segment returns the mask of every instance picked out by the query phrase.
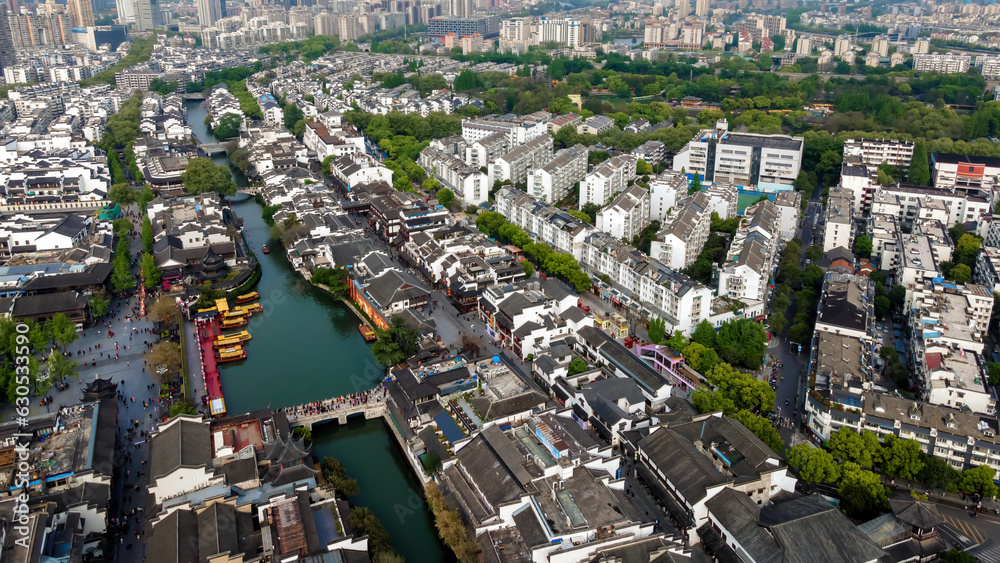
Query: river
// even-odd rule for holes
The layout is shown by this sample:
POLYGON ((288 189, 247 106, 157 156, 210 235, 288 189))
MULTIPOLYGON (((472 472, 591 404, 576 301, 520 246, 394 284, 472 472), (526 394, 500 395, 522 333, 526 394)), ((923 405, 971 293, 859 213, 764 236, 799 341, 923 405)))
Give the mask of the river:
MULTIPOLYGON (((295 273, 275 241, 268 241, 269 228, 262 220, 260 206, 250 198, 233 204, 233 208, 243 220, 248 243, 256 249, 262 265, 262 277, 257 288, 264 311, 247 326, 252 336, 247 360, 225 365, 221 373, 227 411, 236 414, 263 408, 278 408, 369 389, 383 377, 384 369, 376 363, 358 329, 358 319, 344 304, 308 283, 295 273), (264 243, 276 249, 267 255, 259 251, 264 243)), ((410 562, 448 561, 452 556, 440 543, 429 513, 423 505, 422 489, 384 420, 351 419, 345 427, 332 423, 315 427, 312 433, 316 455, 337 457, 350 475, 358 480, 361 493, 349 499, 353 505, 369 507, 385 526, 398 550, 410 562)), ((187 100, 188 121, 202 142, 215 142, 204 125, 206 111, 198 101, 187 100)), ((246 185, 246 178, 237 170, 233 170, 237 185, 246 185)), ((229 165, 225 154, 212 158, 218 164, 229 165)))

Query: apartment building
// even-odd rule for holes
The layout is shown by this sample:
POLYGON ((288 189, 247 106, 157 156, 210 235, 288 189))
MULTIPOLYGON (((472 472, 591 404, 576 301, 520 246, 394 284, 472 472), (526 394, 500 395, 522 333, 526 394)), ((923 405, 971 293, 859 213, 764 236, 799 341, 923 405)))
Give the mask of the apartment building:
POLYGON ((977 258, 977 263, 973 273, 975 283, 985 286, 991 291, 1000 293, 1000 248, 992 246, 984 246, 980 248, 977 258))
POLYGON ((778 194, 775 198, 774 203, 777 209, 778 219, 778 224, 781 240, 789 240, 794 237, 798 224, 799 218, 801 214, 802 194, 793 190, 786 190, 778 194))
POLYGON ((866 233, 872 242, 872 252, 870 258, 871 263, 877 266, 882 270, 892 272, 899 266, 900 254, 902 250, 902 241, 897 214, 885 214, 873 213, 868 220, 866 233))
POLYGON ((686 197, 689 187, 687 176, 676 171, 668 170, 650 179, 650 220, 657 220, 662 222, 672 211, 677 201, 686 197))
POLYGON ((963 73, 968 71, 972 60, 970 55, 947 53, 949 54, 913 54, 913 68, 916 71, 931 72, 937 72, 942 74, 963 73))
POLYGON ((489 168, 489 182, 490 186, 499 181, 509 181, 513 184, 525 184, 530 173, 540 168, 553 159, 553 139, 550 134, 545 133, 535 138, 517 146, 507 153, 493 161, 489 168))
POLYGON ((897 196, 900 205, 899 218, 901 223, 910 224, 917 217, 921 207, 928 209, 939 201, 947 211, 947 217, 941 221, 948 225, 971 222, 981 221, 983 217, 991 213, 990 200, 979 189, 971 188, 967 191, 958 188, 952 189, 946 188, 942 189, 900 184, 892 186, 884 186, 878 190, 897 196))
POLYGON ((713 129, 704 129, 674 156, 672 168, 676 170, 684 170, 690 175, 699 174, 704 182, 726 182, 741 186, 780 187, 792 185, 800 170, 804 145, 803 138, 784 135, 765 135, 745 133, 729 133, 727 120, 721 119, 713 129))
POLYGON ((979 189, 989 193, 994 190, 996 178, 1000 175, 1000 158, 965 155, 942 153, 933 153, 931 157, 932 171, 932 180, 935 188, 942 189, 958 189, 962 190, 979 189))
POLYGON ((487 200, 490 187, 488 176, 477 168, 469 165, 461 159, 453 155, 445 153, 432 147, 427 147, 421 152, 418 163, 428 174, 454 193, 466 205, 478 205, 487 200))
POLYGON ((667 321, 669 331, 679 330, 688 334, 702 320, 708 320, 711 310, 712 293, 710 289, 616 238, 574 218, 568 214, 516 189, 504 187, 495 194, 496 211, 532 235, 535 240, 551 244, 556 250, 573 255, 587 272, 593 275, 607 274, 614 286, 606 286, 609 300, 627 305, 636 301, 641 315, 646 318, 657 316, 667 321))
POLYGON ((938 278, 917 285, 908 293, 907 308, 910 313, 907 321, 911 332, 909 346, 915 380, 924 390, 925 402, 986 414, 996 414, 996 395, 992 387, 987 384, 988 375, 983 356, 985 336, 994 303, 993 294, 989 288, 974 284, 962 285, 946 282, 938 278))
POLYGON ((724 265, 720 268, 718 282, 718 296, 725 296, 748 303, 766 301, 769 288, 768 281, 776 261, 782 236, 779 206, 769 201, 763 201, 748 208, 728 250, 724 265))
POLYGON ((980 72, 984 79, 989 80, 995 80, 1000 79, 1000 56, 980 55, 976 57, 975 66, 979 68, 980 72))
POLYGON ((823 248, 825 253, 839 247, 851 250, 853 242, 853 233, 852 212, 854 196, 852 190, 838 186, 829 189, 823 236, 823 248))
POLYGON ((431 18, 428 22, 428 36, 433 37, 441 37, 453 32, 458 38, 478 33, 483 39, 491 39, 499 36, 500 26, 499 16, 489 15, 469 17, 441 16, 431 18))
POLYGON ((584 179, 587 171, 587 166, 589 151, 582 145, 577 145, 558 151, 553 159, 529 175, 527 179, 527 192, 533 196, 546 202, 553 203, 560 201, 569 196, 576 183, 584 179))
POLYGON ((580 134, 590 134, 597 135, 611 130, 614 125, 614 119, 601 115, 595 115, 585 120, 577 126, 577 132, 580 134))
POLYGON ((663 220, 661 230, 651 244, 650 255, 669 267, 680 270, 694 263, 697 259, 707 241, 710 230, 710 197, 704 192, 699 192, 678 202, 673 212, 663 220))
POLYGON ((618 194, 622 192, 636 173, 637 159, 631 155, 621 155, 612 158, 597 166, 580 184, 579 204, 581 207, 589 203, 593 203, 599 206, 603 206, 618 194))
POLYGON ((633 185, 624 189, 615 199, 612 203, 597 213, 596 222, 597 228, 617 238, 631 241, 635 237, 642 231, 649 222, 649 191, 637 185, 633 185))

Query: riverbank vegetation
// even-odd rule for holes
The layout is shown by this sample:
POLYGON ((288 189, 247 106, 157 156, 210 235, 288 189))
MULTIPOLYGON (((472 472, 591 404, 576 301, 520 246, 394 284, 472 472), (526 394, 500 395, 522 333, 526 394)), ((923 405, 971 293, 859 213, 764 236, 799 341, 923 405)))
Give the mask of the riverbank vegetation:
POLYGON ((369 553, 373 562, 382 563, 402 563, 404 559, 393 546, 388 532, 371 510, 365 507, 351 507, 349 514, 349 524, 354 531, 356 537, 368 536, 369 553))
POLYGON ((263 115, 256 100, 248 91, 246 85, 246 79, 256 72, 260 72, 264 67, 262 61, 257 61, 252 68, 241 66, 206 72, 203 91, 206 95, 211 92, 212 88, 218 84, 225 83, 230 91, 239 101, 241 111, 249 118, 262 119, 263 115))
POLYGON ((451 509, 435 483, 431 482, 425 487, 425 495, 430 509, 434 517, 435 524, 440 538, 453 552, 458 560, 462 563, 472 563, 476 562, 481 551, 478 545, 465 525, 459 512, 451 509))
POLYGON ((323 478, 338 491, 346 496, 354 496, 360 493, 360 489, 356 480, 347 476, 346 470, 339 460, 333 457, 323 457, 321 461, 321 467, 323 478))
POLYGON ((371 348, 372 353, 377 361, 384 366, 394 366, 413 356, 418 350, 418 340, 419 335, 416 330, 407 327, 403 318, 399 316, 393 316, 390 321, 390 325, 388 329, 375 328, 377 339, 371 348))

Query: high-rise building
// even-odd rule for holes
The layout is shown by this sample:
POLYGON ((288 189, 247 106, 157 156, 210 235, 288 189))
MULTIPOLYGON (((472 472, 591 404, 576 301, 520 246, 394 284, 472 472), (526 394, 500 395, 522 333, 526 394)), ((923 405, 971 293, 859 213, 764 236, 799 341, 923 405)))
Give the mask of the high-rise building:
POLYGON ((888 35, 883 34, 876 37, 873 42, 872 52, 877 53, 881 57, 887 57, 889 49, 890 43, 888 35))
POLYGON ((690 13, 690 0, 676 0, 676 4, 678 13, 678 19, 683 19, 687 17, 690 13))
POLYGON ((160 12, 158 0, 135 0, 135 21, 137 28, 141 31, 145 31, 154 29, 160 25, 160 12))
POLYGON ((337 34, 341 41, 348 41, 353 40, 360 36, 362 32, 357 16, 353 15, 346 15, 342 14, 338 16, 337 29, 337 34))
POLYGON ((834 48, 834 56, 841 57, 852 51, 852 41, 851 36, 845 34, 837 37, 834 48))
POLYGON ((9 25, 5 25, 8 20, 7 6, 0 3, 0 70, 16 65, 16 52, 13 41, 11 29, 9 25))
POLYGON ((333 13, 329 12, 320 12, 313 17, 313 25, 315 34, 329 36, 338 34, 337 24, 337 20, 333 13))
POLYGON ((196 0, 198 11, 198 17, 199 25, 203 27, 208 27, 213 26, 216 21, 222 18, 222 6, 220 0, 196 0))
POLYGON ((913 55, 920 54, 928 54, 929 52, 930 40, 927 38, 919 38, 914 44, 911 51, 913 55))
POLYGON ((810 34, 804 34, 798 38, 798 42, 796 48, 796 55, 803 56, 807 56, 811 55, 813 46, 813 42, 812 38, 810 34))
POLYGON ((68 0, 67 3, 71 25, 74 27, 93 27, 95 22, 91 0, 68 0))
POLYGON ((700 17, 706 17, 709 15, 710 5, 710 0, 696 0, 695 16, 700 17))
POLYGON ((116 4, 119 24, 133 23, 136 21, 135 16, 135 2, 132 0, 116 0, 116 4))

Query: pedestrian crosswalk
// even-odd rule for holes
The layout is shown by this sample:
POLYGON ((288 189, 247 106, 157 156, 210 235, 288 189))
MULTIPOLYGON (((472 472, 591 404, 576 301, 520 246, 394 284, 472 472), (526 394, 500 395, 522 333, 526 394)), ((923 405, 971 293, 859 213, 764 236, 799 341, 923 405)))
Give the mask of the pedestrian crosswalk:
POLYGON ((968 549, 972 547, 980 545, 986 541, 986 534, 976 526, 968 519, 963 516, 941 516, 945 521, 945 527, 952 532, 953 537, 947 538, 963 549, 968 549))
POLYGON ((977 552, 971 553, 977 558, 980 563, 1000 563, 1000 545, 995 545, 977 552))

